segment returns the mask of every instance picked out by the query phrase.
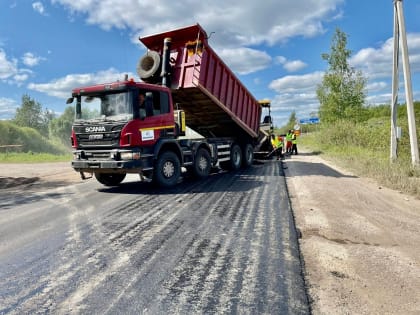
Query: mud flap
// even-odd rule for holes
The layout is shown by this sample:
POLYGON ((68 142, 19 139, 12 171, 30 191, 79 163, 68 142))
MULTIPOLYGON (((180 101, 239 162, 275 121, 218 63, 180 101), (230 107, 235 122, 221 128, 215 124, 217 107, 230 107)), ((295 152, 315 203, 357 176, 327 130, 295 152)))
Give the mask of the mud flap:
POLYGON ((82 180, 84 180, 89 179, 93 177, 93 172, 92 174, 91 172, 89 177, 86 177, 84 172, 80 172, 80 173, 82 180))

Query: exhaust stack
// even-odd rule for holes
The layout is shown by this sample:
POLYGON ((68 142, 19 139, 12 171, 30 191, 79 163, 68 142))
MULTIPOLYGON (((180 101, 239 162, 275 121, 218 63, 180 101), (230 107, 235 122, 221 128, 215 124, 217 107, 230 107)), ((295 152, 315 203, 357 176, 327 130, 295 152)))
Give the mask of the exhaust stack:
POLYGON ((164 44, 162 56, 162 69, 161 73, 162 81, 162 85, 167 87, 170 88, 171 86, 171 76, 170 69, 171 71, 170 62, 170 56, 171 42, 171 38, 165 38, 164 40, 164 44))

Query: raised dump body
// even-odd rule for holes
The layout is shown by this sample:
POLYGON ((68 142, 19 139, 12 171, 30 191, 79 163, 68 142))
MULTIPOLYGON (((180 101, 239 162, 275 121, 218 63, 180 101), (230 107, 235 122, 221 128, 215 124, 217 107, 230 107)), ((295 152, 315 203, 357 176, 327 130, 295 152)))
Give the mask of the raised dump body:
POLYGON ((159 57, 163 55, 164 50, 163 43, 166 38, 171 38, 170 57, 169 62, 170 66, 169 85, 171 89, 174 103, 178 103, 179 108, 185 111, 186 125, 206 137, 250 137, 257 140, 261 113, 261 107, 258 102, 208 44, 208 36, 199 24, 150 36, 140 38, 141 42, 148 48, 151 58, 140 59, 138 69, 143 67, 143 74, 148 73, 142 79, 147 82, 156 83, 156 78, 160 79, 159 57), (152 71, 158 75, 151 75, 150 68, 156 68, 152 71))

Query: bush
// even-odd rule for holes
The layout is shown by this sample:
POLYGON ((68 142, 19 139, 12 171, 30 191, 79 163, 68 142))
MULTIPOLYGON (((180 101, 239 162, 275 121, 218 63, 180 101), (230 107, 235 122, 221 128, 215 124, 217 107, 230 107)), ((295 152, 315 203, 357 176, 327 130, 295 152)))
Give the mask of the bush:
MULTIPOLYGON (((42 136, 39 132, 34 129, 26 127, 20 127, 9 121, 0 121, 0 133, 3 137, 0 137, 0 146, 13 145, 20 145, 19 150, 21 152, 46 153, 55 154, 59 155, 69 153, 63 146, 58 146, 53 144, 46 138, 42 136)), ((10 151, 10 149, 6 148, 2 148, 2 152, 10 151)))
MULTIPOLYGON (((420 197, 420 166, 412 166, 408 128, 407 115, 401 115, 398 119, 398 125, 401 126, 403 135, 398 144, 398 160, 391 164, 390 157, 390 117, 376 115, 372 115, 372 118, 362 123, 355 123, 347 121, 339 121, 338 123, 327 125, 323 124, 319 126, 319 130, 311 133, 303 134, 299 142, 303 147, 308 147, 314 152, 321 152, 325 158, 333 160, 338 165, 351 171, 360 176, 374 178, 381 185, 420 197)), ((417 134, 419 137, 420 117, 416 116, 418 129, 417 134)))

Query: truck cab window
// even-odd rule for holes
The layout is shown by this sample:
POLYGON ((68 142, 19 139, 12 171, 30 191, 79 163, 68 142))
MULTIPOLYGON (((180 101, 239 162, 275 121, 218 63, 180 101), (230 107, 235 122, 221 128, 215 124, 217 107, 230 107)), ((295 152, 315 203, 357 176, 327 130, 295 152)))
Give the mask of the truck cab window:
POLYGON ((169 104, 169 98, 167 93, 158 91, 148 91, 140 90, 139 93, 138 103, 140 115, 141 119, 142 118, 159 115, 169 113, 170 109, 169 104))
POLYGON ((160 109, 161 113, 169 113, 169 98, 167 93, 165 92, 160 92, 160 109))

